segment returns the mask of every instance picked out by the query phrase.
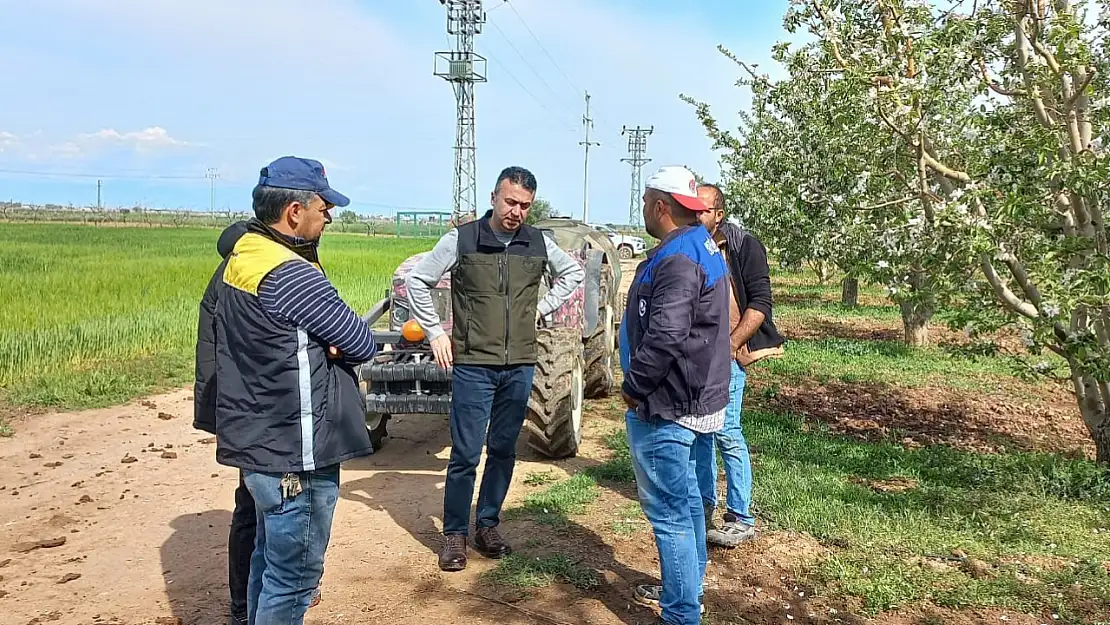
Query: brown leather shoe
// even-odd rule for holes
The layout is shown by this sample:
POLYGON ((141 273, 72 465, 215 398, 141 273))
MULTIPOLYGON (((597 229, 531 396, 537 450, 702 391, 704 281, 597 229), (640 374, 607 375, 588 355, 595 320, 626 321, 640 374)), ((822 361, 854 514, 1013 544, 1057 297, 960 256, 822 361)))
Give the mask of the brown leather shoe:
POLYGON ((511 554, 512 550, 510 546, 502 537, 496 527, 476 527, 473 545, 474 549, 484 556, 493 559, 499 559, 511 554))
POLYGON ((466 550, 467 548, 467 540, 466 536, 460 535, 446 535, 445 542, 439 553, 439 566, 442 571, 460 571, 466 568, 467 562, 466 550))

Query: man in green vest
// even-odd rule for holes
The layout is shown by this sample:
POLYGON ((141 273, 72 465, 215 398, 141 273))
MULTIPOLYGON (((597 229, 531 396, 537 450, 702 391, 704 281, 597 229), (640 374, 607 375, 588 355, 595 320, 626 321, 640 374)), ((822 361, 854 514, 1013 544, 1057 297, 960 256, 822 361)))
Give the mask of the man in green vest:
POLYGON ((451 229, 409 274, 406 281, 410 310, 429 340, 437 363, 444 368, 453 367, 450 421, 452 448, 445 484, 443 530, 446 540, 439 554, 439 567, 446 572, 465 569, 471 505, 478 462, 485 442, 487 458, 478 499, 473 548, 486 557, 502 558, 512 551, 498 531, 499 515, 513 475, 516 443, 523 424, 533 376, 537 319, 554 311, 574 293, 586 275, 582 267, 540 231, 525 224, 538 187, 533 173, 517 166, 502 170, 491 196, 492 209, 481 218, 451 229), (451 271, 453 331, 448 337, 434 308, 430 292, 446 272, 451 271), (546 272, 554 278, 553 285, 541 301, 538 297, 540 282, 546 272))

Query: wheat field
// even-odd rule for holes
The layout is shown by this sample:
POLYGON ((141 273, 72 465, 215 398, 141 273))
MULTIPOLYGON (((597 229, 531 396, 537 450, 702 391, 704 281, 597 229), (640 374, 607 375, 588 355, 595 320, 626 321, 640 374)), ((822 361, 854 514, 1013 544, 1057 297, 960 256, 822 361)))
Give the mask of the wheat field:
MULTIPOLYGON (((208 228, 103 228, 75 225, 9 224, 0 228, 0 392, 6 404, 28 407, 80 408, 112 405, 166 386, 186 383, 192 378, 198 302, 219 260, 215 243, 221 230, 208 228)), ((326 233, 321 246, 321 263, 344 299, 360 314, 383 297, 394 269, 406 256, 432 248, 435 239, 398 238, 326 233)))

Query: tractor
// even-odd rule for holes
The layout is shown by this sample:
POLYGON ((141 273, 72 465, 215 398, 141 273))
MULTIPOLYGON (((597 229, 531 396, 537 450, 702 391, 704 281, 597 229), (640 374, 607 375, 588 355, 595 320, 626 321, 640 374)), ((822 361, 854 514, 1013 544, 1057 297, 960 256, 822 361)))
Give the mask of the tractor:
MULTIPOLYGON (((617 338, 621 311, 619 289, 621 282, 620 254, 608 236, 584 223, 567 218, 549 218, 533 225, 581 264, 587 275, 574 294, 539 324, 536 340, 537 361, 524 426, 528 446, 550 460, 576 456, 582 435, 583 399, 607 397, 614 391, 617 338)), ((423 257, 425 252, 406 259, 393 274, 389 293, 362 317, 374 328, 379 350, 375 359, 359 367, 359 377, 366 408, 366 425, 375 450, 380 449, 388 435, 386 427, 391 417, 398 414, 444 415, 450 413, 452 369, 443 369, 434 361, 429 344, 410 315, 405 279, 423 257)), ((450 272, 432 289, 432 299, 445 330, 450 334, 452 325, 450 272)), ((550 288, 549 277, 541 284, 539 298, 550 288)))

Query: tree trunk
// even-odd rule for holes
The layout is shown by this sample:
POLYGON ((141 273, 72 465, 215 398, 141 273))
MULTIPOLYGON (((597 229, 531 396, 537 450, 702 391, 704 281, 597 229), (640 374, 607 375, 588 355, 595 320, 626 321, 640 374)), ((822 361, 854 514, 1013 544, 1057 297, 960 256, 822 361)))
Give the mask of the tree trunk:
POLYGON ((900 307, 904 328, 905 343, 912 348, 925 347, 929 345, 929 322, 934 313, 933 307, 920 302, 905 301, 900 303, 900 307))
POLYGON ((1101 464, 1106 465, 1110 465, 1110 423, 1105 423, 1100 431, 1095 434, 1096 452, 1096 461, 1101 464))
POLYGON ((833 264, 826 261, 817 261, 810 264, 814 271, 820 285, 826 284, 832 276, 833 272, 833 264))
POLYGON ((1106 382, 1101 383, 1088 373, 1084 371, 1076 369, 1076 362, 1069 358, 1071 370, 1071 376, 1078 406, 1083 420, 1095 444, 1096 450, 1096 461, 1105 465, 1110 465, 1110 407, 1106 402, 1109 395, 1106 382))
POLYGON ((842 306, 850 308, 854 308, 858 306, 858 294, 859 284, 857 278, 850 276, 845 276, 842 282, 842 306))

